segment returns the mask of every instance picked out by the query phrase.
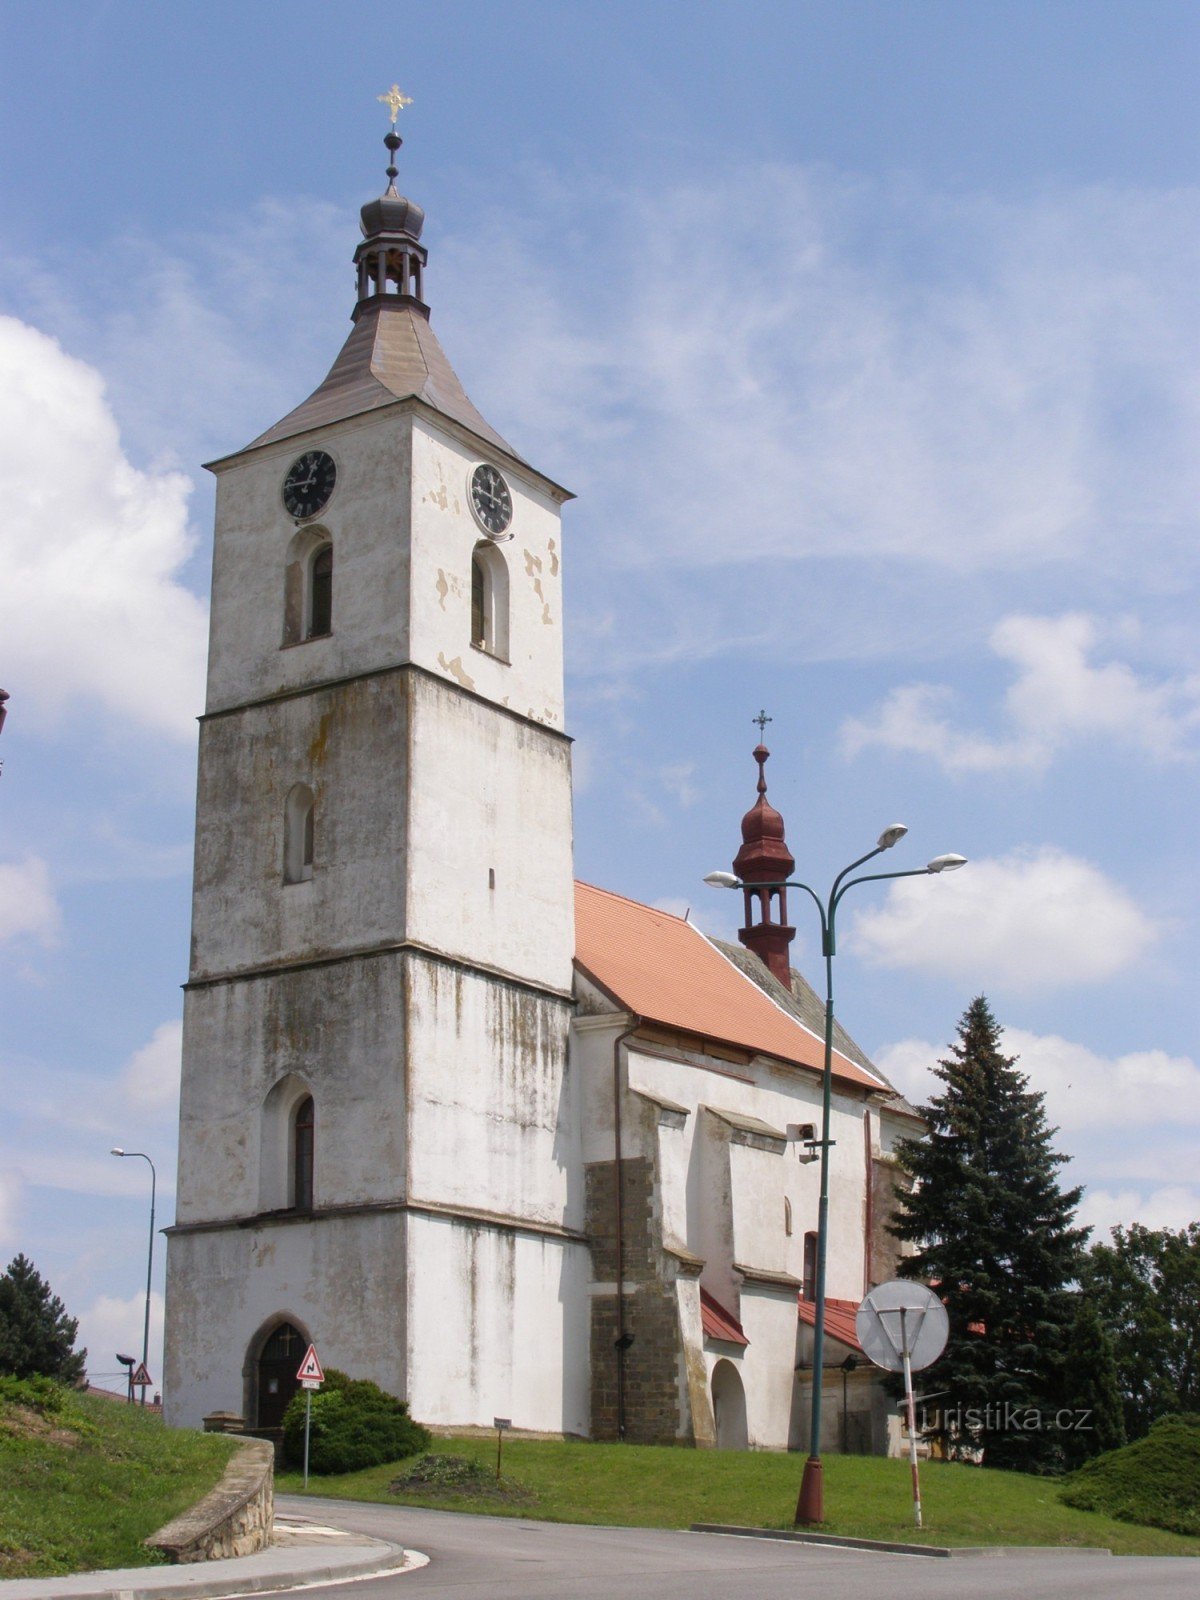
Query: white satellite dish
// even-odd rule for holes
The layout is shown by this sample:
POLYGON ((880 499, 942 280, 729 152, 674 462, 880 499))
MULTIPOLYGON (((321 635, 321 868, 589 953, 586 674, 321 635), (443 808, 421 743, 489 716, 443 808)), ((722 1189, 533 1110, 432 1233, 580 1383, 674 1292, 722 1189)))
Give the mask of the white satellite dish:
POLYGON ((872 1363, 893 1371, 902 1371, 904 1375, 915 1527, 922 1528, 922 1510, 917 1451, 915 1404, 912 1385, 912 1372, 929 1366, 943 1353, 948 1337, 948 1317, 944 1306, 934 1291, 917 1281, 891 1280, 873 1288, 863 1299, 856 1316, 856 1332, 860 1344, 872 1363))
POLYGON ((920 1370, 932 1364, 943 1353, 948 1337, 948 1317, 944 1306, 935 1292, 917 1281, 892 1280, 874 1287, 863 1300, 856 1315, 856 1333, 864 1351, 875 1364, 893 1371, 903 1371, 906 1353, 910 1370, 920 1370))

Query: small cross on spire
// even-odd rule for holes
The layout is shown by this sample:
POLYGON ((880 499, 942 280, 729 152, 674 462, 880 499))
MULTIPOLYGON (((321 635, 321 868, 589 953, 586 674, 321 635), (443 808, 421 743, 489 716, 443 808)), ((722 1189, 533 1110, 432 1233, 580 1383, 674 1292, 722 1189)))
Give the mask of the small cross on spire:
POLYGON ((765 726, 774 719, 767 715, 764 710, 760 710, 759 714, 750 720, 754 723, 758 725, 760 732, 760 742, 765 733, 765 726))
POLYGON ((401 92, 398 86, 394 83, 387 93, 377 96, 377 100, 387 105, 390 110, 390 123, 395 127, 400 110, 412 104, 412 99, 401 92))

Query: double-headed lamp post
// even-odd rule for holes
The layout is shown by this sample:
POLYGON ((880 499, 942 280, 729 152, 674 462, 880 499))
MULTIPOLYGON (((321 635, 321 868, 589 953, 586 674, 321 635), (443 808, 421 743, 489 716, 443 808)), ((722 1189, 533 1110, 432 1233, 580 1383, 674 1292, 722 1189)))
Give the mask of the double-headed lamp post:
MULTIPOLYGON (((143 1369, 148 1373, 148 1353, 154 1237, 156 1173, 153 1161, 145 1152, 127 1151, 120 1147, 113 1147, 110 1153, 117 1157, 139 1157, 146 1160, 150 1167, 152 1177, 149 1237, 142 1362, 143 1369)), ((146 1405, 146 1385, 141 1387, 141 1404, 146 1405)))
POLYGON ((941 873, 966 865, 966 858, 956 854, 937 855, 923 868, 850 877, 857 869, 896 844, 908 832, 904 824, 893 824, 880 835, 876 847, 844 868, 835 878, 826 902, 807 884, 794 879, 775 881, 742 880, 730 872, 714 871, 703 879, 710 886, 737 889, 762 890, 800 888, 814 901, 820 917, 826 977, 822 1118, 820 1145, 820 1183, 814 1316, 810 1450, 805 1465, 795 1518, 797 1524, 812 1525, 823 1521, 823 1469, 820 1455, 828 1216, 830 1127, 834 1020, 833 965, 837 908, 848 889, 857 884, 941 873))

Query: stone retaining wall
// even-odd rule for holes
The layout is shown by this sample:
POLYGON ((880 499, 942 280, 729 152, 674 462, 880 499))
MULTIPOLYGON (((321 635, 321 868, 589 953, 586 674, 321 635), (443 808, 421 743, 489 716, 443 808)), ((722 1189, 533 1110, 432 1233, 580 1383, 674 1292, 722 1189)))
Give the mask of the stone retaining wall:
POLYGON ((196 1505, 157 1531, 144 1543, 165 1555, 171 1563, 187 1563, 252 1554, 270 1546, 273 1532, 273 1493, 274 1451, 269 1441, 245 1440, 228 1465, 218 1485, 196 1505))

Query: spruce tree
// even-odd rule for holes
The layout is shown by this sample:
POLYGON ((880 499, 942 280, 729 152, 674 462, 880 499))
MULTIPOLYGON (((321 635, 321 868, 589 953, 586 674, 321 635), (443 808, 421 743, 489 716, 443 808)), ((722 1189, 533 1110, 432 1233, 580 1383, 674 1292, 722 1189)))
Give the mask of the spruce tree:
POLYGON ((1126 1444, 1122 1397, 1113 1345, 1093 1302, 1085 1293, 1077 1298, 1064 1366, 1059 1433, 1063 1465, 1072 1470, 1091 1457, 1126 1444))
POLYGON ((913 1186, 900 1194, 893 1234, 916 1250, 902 1260, 901 1273, 935 1285, 948 1310, 949 1336, 946 1352, 922 1379, 932 1403, 925 1412, 948 1454, 1031 1472, 1053 1470, 1061 1463, 1061 1443, 1054 1426, 1064 1390, 1063 1363, 1073 1316, 1070 1288, 1088 1230, 1072 1226, 1082 1189, 1061 1190, 1057 1175, 1066 1158, 1050 1148, 1055 1129, 1047 1125, 1042 1096, 1000 1049, 1000 1028, 982 995, 971 1002, 958 1025, 958 1041, 934 1070, 944 1087, 921 1112, 928 1125, 926 1135, 901 1143, 897 1159, 913 1186))
POLYGON ((26 1378, 41 1375, 72 1384, 82 1381, 87 1351, 74 1351, 78 1325, 27 1258, 19 1253, 0 1280, 0 1373, 26 1378))

